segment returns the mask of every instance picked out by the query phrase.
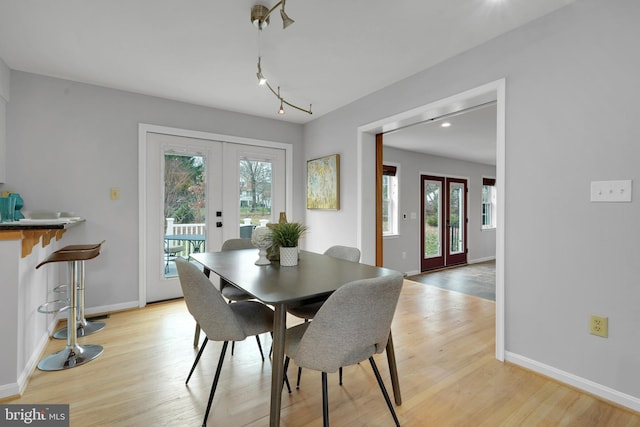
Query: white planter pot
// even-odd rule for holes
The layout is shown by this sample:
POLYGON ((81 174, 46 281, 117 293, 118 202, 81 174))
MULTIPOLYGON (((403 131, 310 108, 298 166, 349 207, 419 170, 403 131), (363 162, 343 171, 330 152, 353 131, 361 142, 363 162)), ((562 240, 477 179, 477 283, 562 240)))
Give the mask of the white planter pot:
POLYGON ((280 247, 280 266, 296 266, 298 263, 298 247, 280 247))

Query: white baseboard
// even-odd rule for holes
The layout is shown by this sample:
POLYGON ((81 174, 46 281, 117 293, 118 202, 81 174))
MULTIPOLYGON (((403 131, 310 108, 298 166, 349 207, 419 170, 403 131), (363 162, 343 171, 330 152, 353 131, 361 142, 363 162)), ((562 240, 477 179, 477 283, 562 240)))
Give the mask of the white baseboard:
POLYGON ((89 317, 94 314, 98 314, 109 313, 127 310, 135 308, 140 308, 138 300, 122 303, 95 307, 91 307, 85 308, 85 317, 89 317))
POLYGON ((405 272, 406 276, 411 276, 420 274, 422 272, 419 270, 415 270, 417 271, 411 271, 405 272))
POLYGON ((467 264, 473 264, 485 262, 490 261, 495 261, 496 259, 496 257, 495 256, 492 256, 488 257, 478 258, 476 259, 467 261, 467 264))
POLYGON ((505 361, 515 364, 540 374, 569 385, 603 399, 628 408, 634 411, 640 412, 640 399, 586 379, 525 357, 511 352, 505 352, 505 361))

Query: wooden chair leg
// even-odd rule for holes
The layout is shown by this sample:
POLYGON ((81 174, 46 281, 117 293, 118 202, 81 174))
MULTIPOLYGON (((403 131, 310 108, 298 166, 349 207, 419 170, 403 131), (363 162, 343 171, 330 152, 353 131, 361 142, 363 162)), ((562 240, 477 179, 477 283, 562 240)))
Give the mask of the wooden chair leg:
POLYGON ((194 336, 194 341, 193 346, 197 348, 199 344, 200 330, 201 330, 200 325, 196 323, 195 331, 194 336))

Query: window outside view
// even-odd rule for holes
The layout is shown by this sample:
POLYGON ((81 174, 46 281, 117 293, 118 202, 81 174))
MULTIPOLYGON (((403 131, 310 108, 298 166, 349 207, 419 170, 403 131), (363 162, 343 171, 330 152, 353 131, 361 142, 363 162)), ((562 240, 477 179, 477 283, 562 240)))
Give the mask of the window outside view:
POLYGON ((250 237, 251 233, 243 230, 242 226, 249 226, 246 230, 252 230, 256 226, 264 224, 271 221, 272 193, 272 163, 269 161, 242 159, 239 164, 240 176, 240 192, 239 196, 240 210, 239 224, 241 224, 241 237, 250 237))
POLYGON ((441 228, 440 219, 441 215, 440 211, 441 183, 436 181, 431 181, 425 184, 424 191, 424 231, 424 257, 427 258, 441 255, 440 237, 441 233, 441 228))
POLYGON ((177 275, 173 261, 176 257, 188 257, 191 253, 204 250, 206 231, 206 166, 205 157, 173 154, 165 154, 164 195, 164 277, 172 277, 177 275))

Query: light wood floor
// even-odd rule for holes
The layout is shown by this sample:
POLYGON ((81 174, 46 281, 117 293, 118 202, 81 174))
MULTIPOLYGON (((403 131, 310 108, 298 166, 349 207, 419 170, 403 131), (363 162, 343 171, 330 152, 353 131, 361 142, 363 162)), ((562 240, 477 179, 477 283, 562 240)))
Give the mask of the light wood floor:
MULTIPOLYGON (((494 357, 494 302, 406 281, 392 328, 404 402, 397 410, 402 426, 640 426, 640 414, 630 412, 510 364, 497 362, 494 357)), ((77 368, 55 372, 34 371, 23 397, 2 403, 70 403, 71 426, 200 426, 220 348, 219 343, 210 343, 188 387, 183 383, 196 352, 192 345, 194 323, 181 300, 151 305, 143 309, 114 314, 108 319, 106 329, 80 341, 103 345, 106 349, 101 357, 77 368)), ((248 339, 236 345, 235 355, 227 357, 209 421, 209 426, 267 426, 268 421, 271 362, 261 362, 255 339, 248 339)), ((368 363, 345 368, 344 385, 340 388, 336 374, 329 376, 331 426, 393 426, 392 422, 368 363)), ((283 396, 282 426, 322 426, 320 373, 304 370, 301 388, 283 396)), ((382 354, 376 360, 390 389, 386 359, 382 354)), ((47 354, 64 346, 64 342, 52 340, 46 350, 47 354)), ((263 336, 263 347, 268 351, 271 338, 263 336)), ((296 369, 289 368, 291 378, 296 369)))

